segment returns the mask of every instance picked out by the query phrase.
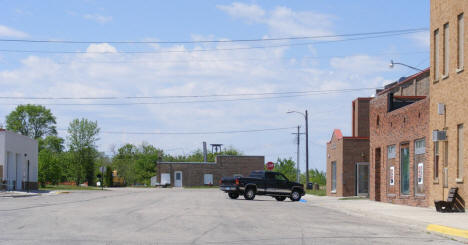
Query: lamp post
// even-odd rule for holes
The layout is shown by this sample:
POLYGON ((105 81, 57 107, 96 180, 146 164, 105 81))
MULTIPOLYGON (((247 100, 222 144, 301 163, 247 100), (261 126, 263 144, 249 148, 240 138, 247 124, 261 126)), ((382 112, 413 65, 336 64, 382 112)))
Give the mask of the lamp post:
POLYGON ((300 112, 296 111, 289 111, 286 113, 298 113, 305 117, 305 126, 306 144, 306 188, 308 188, 309 180, 309 169, 308 165, 309 161, 308 146, 308 112, 309 111, 305 110, 305 113, 300 112))
POLYGON ((395 62, 392 60, 391 59, 389 66, 390 68, 394 68, 395 65, 400 65, 416 70, 420 72, 424 71, 423 70, 409 65, 403 63, 395 62))

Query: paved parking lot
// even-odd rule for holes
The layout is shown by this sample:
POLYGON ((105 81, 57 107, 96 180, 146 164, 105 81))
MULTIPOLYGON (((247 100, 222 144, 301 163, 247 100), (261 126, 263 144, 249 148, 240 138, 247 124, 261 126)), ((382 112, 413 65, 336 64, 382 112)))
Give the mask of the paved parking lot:
POLYGON ((17 198, 0 198, 0 244, 348 244, 459 244, 458 242, 425 232, 411 226, 364 217, 349 215, 314 205, 313 201, 305 202, 279 202, 269 197, 258 197, 253 201, 246 201, 242 197, 237 200, 230 200, 227 195, 216 189, 162 189, 122 188, 109 191, 82 191, 65 194, 17 198))

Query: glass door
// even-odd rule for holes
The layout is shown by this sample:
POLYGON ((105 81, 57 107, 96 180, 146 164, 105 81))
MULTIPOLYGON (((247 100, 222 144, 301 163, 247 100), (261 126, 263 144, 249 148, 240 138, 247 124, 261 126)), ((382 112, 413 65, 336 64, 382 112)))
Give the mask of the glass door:
POLYGON ((410 193, 410 169, 409 164, 410 166, 409 150, 409 146, 407 145, 403 145, 401 146, 400 157, 400 190, 401 194, 405 195, 409 195, 410 193))
POLYGON ((366 161, 366 163, 357 163, 357 195, 360 196, 367 196, 369 191, 369 165, 366 161))

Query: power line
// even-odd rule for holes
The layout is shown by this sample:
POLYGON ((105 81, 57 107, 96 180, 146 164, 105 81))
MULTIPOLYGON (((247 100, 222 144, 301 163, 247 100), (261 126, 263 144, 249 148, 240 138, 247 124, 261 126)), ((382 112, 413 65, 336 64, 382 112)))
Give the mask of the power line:
MULTIPOLYGON (((246 133, 259 132, 274 131, 289 130, 296 127, 283 127, 281 128, 272 128, 260 129, 240 130, 218 131, 211 131, 189 132, 161 132, 163 131, 155 132, 136 132, 114 131, 100 131, 100 133, 107 134, 122 134, 143 135, 196 135, 217 134, 227 134, 246 133)), ((67 131, 67 129, 57 129, 60 131, 67 131)))
MULTIPOLYGON (((343 92, 348 92, 366 90, 373 90, 379 88, 373 87, 371 88, 358 88, 348 89, 326 90, 316 90, 294 91, 275 92, 253 93, 243 93, 221 94, 192 95, 179 95, 157 96, 125 96, 119 97, 115 96, 111 97, 29 97, 7 96, 0 96, 0 99, 13 99, 36 100, 112 100, 135 99, 162 99, 185 98, 196 98, 219 97, 251 96, 286 95, 296 94, 300 95, 336 93, 343 92)), ((179 101, 185 103, 198 102, 196 101, 179 101)), ((278 98, 279 96, 275 97, 265 97, 268 98, 278 98)), ((260 98, 246 98, 249 99, 262 99, 260 98)), ((173 102, 166 102, 169 103, 174 103, 178 101, 173 102)), ((79 104, 82 105, 90 105, 88 104, 79 104)))
MULTIPOLYGON (((210 62, 235 61, 263 61, 280 60, 303 59, 315 59, 338 58, 342 58, 352 56, 350 55, 336 55, 334 56, 313 56, 291 57, 284 57, 263 59, 255 58, 233 59, 191 59, 174 61, 156 60, 134 61, 97 61, 93 59, 83 59, 83 61, 75 61, 77 60, 66 62, 54 62, 57 64, 104 64, 175 64, 193 62, 210 62)), ((387 52, 379 53, 369 56, 375 56, 402 55, 425 54, 429 53, 426 51, 416 51, 414 52, 396 52, 389 53, 387 52)))
POLYGON ((256 49, 261 49, 283 47, 300 46, 304 46, 316 44, 334 43, 337 42, 351 41, 377 38, 393 36, 398 36, 420 32, 421 31, 407 31, 409 32, 404 32, 388 34, 362 37, 345 39, 312 42, 296 43, 281 44, 277 45, 261 46, 240 47, 232 48, 226 48, 204 49, 182 50, 175 50, 153 51, 133 51, 99 52, 77 51, 61 51, 39 50, 19 50, 1 49, 0 52, 11 53, 35 53, 58 54, 146 54, 169 53, 177 53, 198 52, 221 51, 247 50, 256 49))
POLYGON ((209 43, 224 43, 247 42, 256 42, 273 41, 296 40, 312 39, 329 38, 347 37, 354 36, 360 36, 375 35, 396 33, 409 32, 416 32, 427 31, 429 28, 413 28, 411 29, 387 30, 388 31, 368 32, 355 33, 343 34, 327 35, 305 36, 288 37, 266 38, 244 39, 222 40, 206 40, 184 41, 84 41, 62 40, 55 40, 13 39, 0 39, 0 42, 11 42, 34 43, 50 43, 73 44, 85 44, 98 43, 121 44, 186 44, 209 43))

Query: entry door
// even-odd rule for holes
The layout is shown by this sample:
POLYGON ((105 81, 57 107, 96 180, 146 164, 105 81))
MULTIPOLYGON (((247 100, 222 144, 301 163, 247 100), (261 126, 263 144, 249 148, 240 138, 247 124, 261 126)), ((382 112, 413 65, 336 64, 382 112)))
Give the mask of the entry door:
POLYGON ((15 188, 16 178, 16 173, 15 155, 10 152, 7 152, 7 190, 12 190, 15 188))
POLYGON ((357 195, 360 196, 368 196, 369 190, 369 163, 365 162, 361 162, 363 163, 357 163, 356 166, 357 177, 356 181, 357 189, 357 195))
POLYGON ((182 187, 182 171, 175 171, 174 174, 174 187, 182 187))
POLYGON ((16 190, 20 190, 22 189, 23 171, 23 165, 21 161, 21 156, 20 154, 16 154, 15 163, 16 161, 16 190))

